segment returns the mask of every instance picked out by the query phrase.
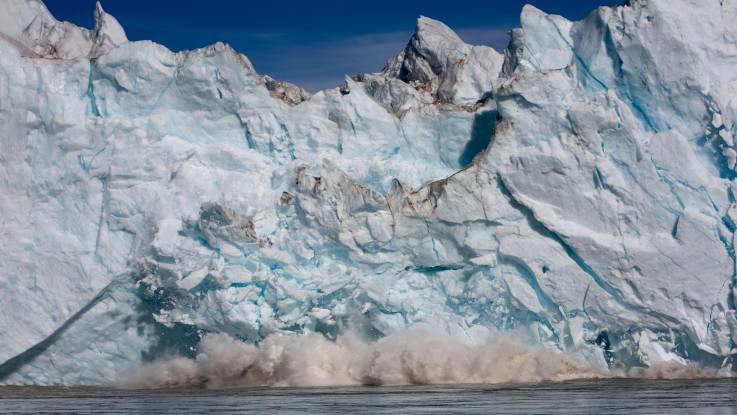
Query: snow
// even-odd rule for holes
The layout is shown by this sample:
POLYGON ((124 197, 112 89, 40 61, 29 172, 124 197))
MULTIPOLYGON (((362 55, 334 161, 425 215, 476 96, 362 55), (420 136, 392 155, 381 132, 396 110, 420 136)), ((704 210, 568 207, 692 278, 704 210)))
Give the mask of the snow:
POLYGON ((734 233, 736 212, 734 138, 737 130, 737 34, 735 1, 655 0, 595 11, 576 23, 527 6, 504 55, 484 46, 468 46, 446 25, 422 16, 409 43, 381 72, 346 78, 345 85, 310 95, 298 87, 257 74, 249 60, 223 43, 177 54, 148 40, 129 42, 121 25, 97 4, 93 31, 56 21, 38 0, 7 0, 0 5, 0 299, 0 382, 8 384, 97 384, 113 382, 128 368, 175 353, 194 358, 201 339, 220 333, 246 343, 259 343, 280 334, 316 332, 332 341, 350 330, 378 338, 420 328, 476 345, 512 330, 533 345, 558 350, 599 373, 608 369, 692 363, 731 373, 736 346, 734 233))

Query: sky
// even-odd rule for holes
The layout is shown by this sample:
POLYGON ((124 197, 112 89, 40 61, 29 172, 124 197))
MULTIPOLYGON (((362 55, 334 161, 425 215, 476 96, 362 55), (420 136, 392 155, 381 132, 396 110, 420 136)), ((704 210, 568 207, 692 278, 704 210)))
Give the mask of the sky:
MULTIPOLYGON (((546 12, 562 15, 570 19, 581 19, 598 6, 622 4, 623 0, 375 0, 368 1, 309 0, 102 0, 103 8, 119 20, 131 40, 153 40, 175 51, 198 48, 220 41, 228 43, 249 58, 259 73, 294 83, 312 92, 340 85, 345 75, 379 71, 390 57, 403 49, 414 30, 416 18, 421 15, 443 21, 458 33, 467 43, 489 45, 501 51, 508 44, 508 31, 519 26, 519 14, 524 3, 530 3, 546 12)), ((47 6, 57 19, 69 21, 88 28, 93 26, 94 0, 44 0, 47 6)))

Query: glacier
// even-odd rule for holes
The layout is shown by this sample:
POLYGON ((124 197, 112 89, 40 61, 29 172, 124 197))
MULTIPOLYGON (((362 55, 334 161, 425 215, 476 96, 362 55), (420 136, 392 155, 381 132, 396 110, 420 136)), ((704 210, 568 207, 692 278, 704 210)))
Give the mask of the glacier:
MULTIPOLYGON (((535 365, 561 363, 529 379, 549 379, 579 365, 586 377, 662 367, 699 367, 727 377, 736 371, 737 338, 735 252, 737 221, 737 32, 736 0, 632 0, 619 7, 600 7, 579 23, 526 6, 505 52, 465 43, 443 23, 421 16, 407 47, 389 60, 381 72, 346 77, 343 85, 311 95, 297 86, 258 74, 248 59, 223 43, 176 53, 151 41, 129 41, 122 26, 97 3, 93 30, 56 20, 39 0, 3 0, 0 9, 0 384, 88 385, 117 383, 124 372, 175 357, 183 377, 220 355, 217 370, 247 367, 275 353, 292 353, 296 362, 334 347, 341 356, 421 348, 412 356, 435 355, 447 365, 465 354, 462 366, 482 359, 515 362, 508 349, 523 350, 535 365), (511 336, 521 340, 505 350, 499 344, 511 336), (378 342, 367 346, 352 337, 378 342)), ((394 373, 384 376, 368 373, 347 377, 345 382, 391 383, 516 380, 508 375, 409 376, 394 373)), ((311 384, 329 383, 334 377, 318 377, 311 384)), ((244 375, 231 369, 225 380, 244 375)))

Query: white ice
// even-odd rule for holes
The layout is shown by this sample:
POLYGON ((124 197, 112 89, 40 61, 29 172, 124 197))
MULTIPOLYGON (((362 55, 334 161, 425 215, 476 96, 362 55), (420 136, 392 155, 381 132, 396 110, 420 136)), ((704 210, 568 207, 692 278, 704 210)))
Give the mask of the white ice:
POLYGON ((598 9, 578 23, 526 6, 506 52, 468 45, 444 24, 422 16, 406 48, 389 60, 383 72, 346 77, 344 85, 311 95, 296 86, 258 74, 248 59, 223 43, 178 54, 150 41, 129 42, 121 25, 97 4, 93 31, 56 20, 39 0, 4 0, 0 5, 0 340, 0 382, 8 384, 97 384, 115 382, 123 371, 172 353, 195 357, 202 338, 219 333, 246 343, 260 343, 288 333, 316 333, 331 341, 350 330, 374 339, 420 329, 473 345, 512 330, 533 346, 554 349, 597 373, 623 368, 694 364, 731 374, 736 347, 734 232, 737 218, 735 177, 737 113, 737 1, 651 0, 598 9))

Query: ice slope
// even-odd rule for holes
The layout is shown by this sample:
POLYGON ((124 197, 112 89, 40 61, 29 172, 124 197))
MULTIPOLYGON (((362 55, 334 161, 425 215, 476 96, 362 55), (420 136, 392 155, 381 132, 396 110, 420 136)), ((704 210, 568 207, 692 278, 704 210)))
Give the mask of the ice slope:
POLYGON ((118 22, 97 4, 93 31, 55 20, 38 0, 5 0, 0 6, 0 260, 0 382, 8 384, 96 384, 116 381, 125 369, 175 353, 194 357, 204 335, 218 332, 247 343, 259 343, 277 334, 317 332, 331 340, 350 330, 372 339, 421 328, 475 345, 513 330, 529 343, 552 349, 600 371, 692 363, 731 374, 735 352, 735 178, 737 111, 737 1, 645 0, 614 8, 601 7, 579 23, 526 6, 503 56, 488 47, 467 45, 442 23, 421 16, 406 48, 388 62, 383 72, 346 78, 344 86, 310 95, 297 87, 257 74, 247 58, 222 43, 178 54, 149 41, 130 42, 118 22))

